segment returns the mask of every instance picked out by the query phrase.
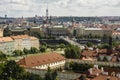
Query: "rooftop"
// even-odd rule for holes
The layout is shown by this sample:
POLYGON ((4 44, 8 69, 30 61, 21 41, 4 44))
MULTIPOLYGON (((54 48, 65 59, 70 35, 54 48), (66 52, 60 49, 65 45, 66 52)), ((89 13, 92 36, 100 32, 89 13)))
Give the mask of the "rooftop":
POLYGON ((11 38, 15 39, 19 39, 28 38, 30 37, 27 35, 20 35, 16 36, 11 36, 11 38))
POLYGON ((0 42, 9 42, 14 40, 10 37, 1 37, 0 40, 0 42))
POLYGON ((62 55, 55 53, 50 53, 48 54, 43 54, 31 56, 26 57, 17 62, 17 63, 23 67, 29 68, 39 65, 50 64, 48 63, 57 62, 62 60, 66 60, 65 59, 62 55))

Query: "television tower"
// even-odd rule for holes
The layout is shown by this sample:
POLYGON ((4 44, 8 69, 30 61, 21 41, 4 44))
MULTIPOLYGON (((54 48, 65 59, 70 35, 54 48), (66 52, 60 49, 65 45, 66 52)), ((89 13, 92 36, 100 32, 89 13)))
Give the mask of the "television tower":
POLYGON ((48 20, 48 14, 49 16, 48 9, 48 5, 47 3, 46 15, 46 20, 48 20))

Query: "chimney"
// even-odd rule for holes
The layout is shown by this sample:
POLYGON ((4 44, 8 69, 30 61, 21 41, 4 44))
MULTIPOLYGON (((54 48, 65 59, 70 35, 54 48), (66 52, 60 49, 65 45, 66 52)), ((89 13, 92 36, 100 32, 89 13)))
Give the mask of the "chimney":
POLYGON ((104 72, 104 68, 102 67, 101 66, 101 71, 104 72))
POLYGON ((98 69, 98 65, 94 65, 94 68, 98 69))
POLYGON ((92 68, 90 68, 89 70, 90 76, 92 73, 92 68))

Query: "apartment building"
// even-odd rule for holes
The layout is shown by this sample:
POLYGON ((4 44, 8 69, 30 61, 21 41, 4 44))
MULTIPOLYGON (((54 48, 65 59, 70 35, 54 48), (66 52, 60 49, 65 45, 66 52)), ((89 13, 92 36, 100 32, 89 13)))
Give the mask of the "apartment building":
POLYGON ((31 47, 30 41, 31 43, 30 38, 28 35, 19 35, 17 36, 11 36, 11 38, 15 41, 15 45, 14 46, 15 50, 23 50, 24 48, 28 49, 32 48, 31 47))
POLYGON ((1 37, 0 40, 0 51, 2 51, 4 53, 9 55, 10 54, 14 51, 14 40, 10 37, 1 37))

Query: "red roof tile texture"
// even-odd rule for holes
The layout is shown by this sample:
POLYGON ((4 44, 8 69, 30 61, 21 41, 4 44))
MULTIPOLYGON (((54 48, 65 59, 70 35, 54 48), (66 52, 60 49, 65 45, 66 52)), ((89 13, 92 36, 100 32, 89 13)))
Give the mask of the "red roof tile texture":
POLYGON ((61 55, 57 53, 50 53, 48 54, 43 54, 31 56, 26 57, 22 59, 17 62, 20 66, 24 67, 29 68, 41 65, 48 64, 54 62, 56 62, 61 61, 66 59, 61 55))
POLYGON ((10 37, 1 37, 0 40, 0 42, 9 42, 14 40, 10 37))

